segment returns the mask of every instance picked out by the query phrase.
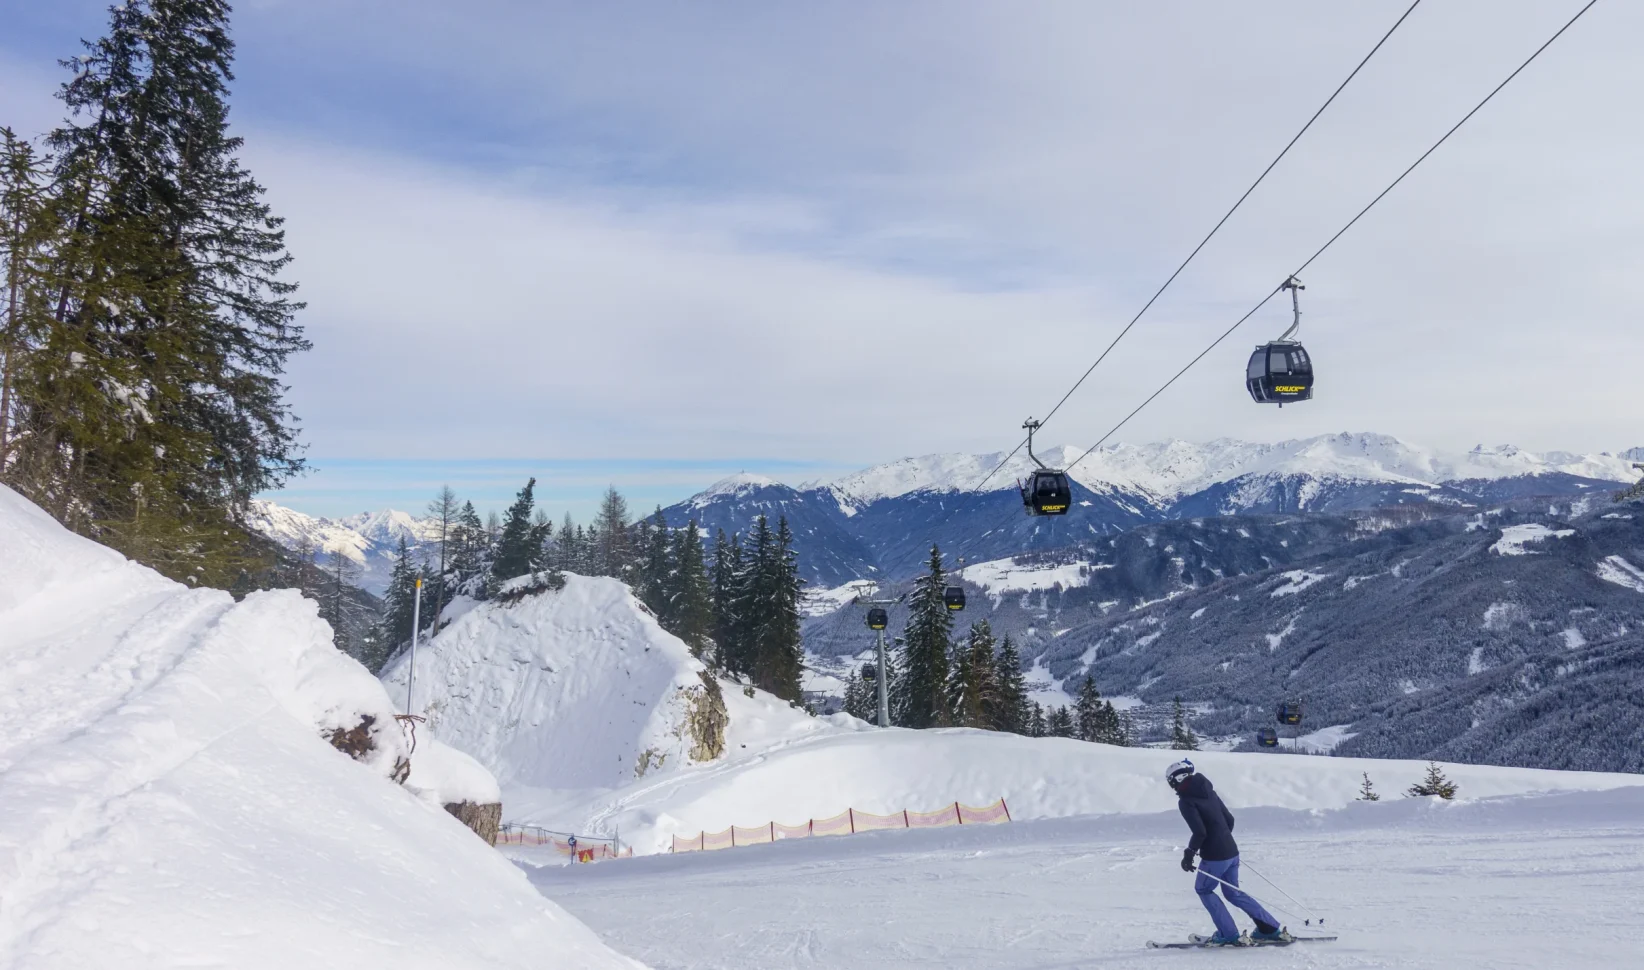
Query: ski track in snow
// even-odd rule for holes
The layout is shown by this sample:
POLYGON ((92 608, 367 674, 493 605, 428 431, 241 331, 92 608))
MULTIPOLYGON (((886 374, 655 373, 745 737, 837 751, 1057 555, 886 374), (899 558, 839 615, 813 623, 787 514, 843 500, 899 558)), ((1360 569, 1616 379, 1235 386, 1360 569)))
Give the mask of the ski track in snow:
POLYGON ((1378 778, 1385 800, 1327 813, 1235 809, 1246 868, 1242 882, 1298 933, 1321 932, 1277 908, 1297 909, 1253 874, 1252 865, 1318 912, 1341 941, 1229 955, 1146 951, 1146 940, 1177 941, 1210 925, 1177 861, 1186 832, 1177 813, 1030 821, 962 829, 887 832, 530 871, 538 890, 593 927, 615 948, 660 970, 774 970, 848 967, 854 970, 1201 967, 1226 958, 1268 967, 1533 970, 1622 966, 1618 958, 1637 949, 1636 885, 1644 864, 1644 789, 1448 803, 1401 798, 1387 791, 1396 780, 1378 778))

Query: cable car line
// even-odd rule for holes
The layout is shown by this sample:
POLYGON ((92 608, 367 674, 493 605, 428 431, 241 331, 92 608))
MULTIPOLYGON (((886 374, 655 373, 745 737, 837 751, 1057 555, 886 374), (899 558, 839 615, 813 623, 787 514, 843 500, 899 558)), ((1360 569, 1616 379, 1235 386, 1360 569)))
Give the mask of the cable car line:
POLYGON ((1047 422, 1085 381, 1218 232, 1347 86, 1422 1, 1415 0, 1313 114, 1182 262, 1048 413, 1041 423, 1047 422))
MULTIPOLYGON (((1064 394, 1039 424, 1048 422, 1113 350, 1237 211, 1325 111, 1362 70, 1420 4, 1422 0, 1414 0, 1409 6, 1311 116, 1199 242, 1098 357, 1064 394)), ((1025 437, 968 490, 977 493, 1031 441, 1025 437)), ((899 561, 896 568, 906 563, 899 561)))
POLYGON ((1310 256, 1280 284, 1268 293, 1254 306, 1105 434, 1068 467, 1073 467, 1099 447, 1229 336, 1312 264, 1466 123, 1599 1, 1589 0, 1573 16, 1481 100, 1310 256))

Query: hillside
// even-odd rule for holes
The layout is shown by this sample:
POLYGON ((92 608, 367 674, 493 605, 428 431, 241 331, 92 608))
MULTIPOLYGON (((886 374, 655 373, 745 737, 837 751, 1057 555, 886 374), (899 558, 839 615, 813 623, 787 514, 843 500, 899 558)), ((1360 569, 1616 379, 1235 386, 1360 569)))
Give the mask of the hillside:
POLYGON ((396 783, 416 763, 383 689, 361 666, 336 651, 313 602, 290 590, 252 593, 237 602, 226 592, 184 587, 66 530, 8 488, 0 487, 0 800, 0 965, 18 970, 193 965, 256 969, 313 966, 450 968, 454 966, 619 968, 637 965, 607 949, 586 928, 532 891, 519 872, 443 810, 396 783), (340 734, 358 761, 326 742, 340 734), (474 932, 502 922, 508 933, 474 932))

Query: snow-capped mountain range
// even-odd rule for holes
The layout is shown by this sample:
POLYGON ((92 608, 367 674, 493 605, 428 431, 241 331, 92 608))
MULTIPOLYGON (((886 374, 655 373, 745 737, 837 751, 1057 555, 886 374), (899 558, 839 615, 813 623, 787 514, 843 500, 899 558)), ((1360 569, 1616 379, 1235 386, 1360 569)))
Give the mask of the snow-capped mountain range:
MULTIPOLYGON (((1038 449, 1041 461, 1067 469, 1075 485, 1075 509, 1062 520, 1034 520, 1020 515, 1014 484, 1035 466, 1020 452, 990 476, 1005 454, 931 454, 882 464, 827 482, 790 485, 747 472, 723 479, 664 512, 672 526, 694 519, 708 530, 744 531, 757 514, 785 515, 794 531, 802 569, 813 586, 836 587, 852 580, 908 573, 933 541, 975 562, 1065 543, 1082 535, 1105 534, 1164 519, 1256 512, 1342 511, 1423 501, 1462 506, 1538 494, 1572 494, 1637 480, 1632 461, 1644 459, 1644 447, 1617 454, 1534 453, 1507 444, 1447 454, 1375 433, 1345 433, 1266 444, 1224 439, 1199 444, 1182 441, 1108 445, 1088 454, 1069 446, 1038 449)), ((361 586, 374 592, 382 590, 400 537, 415 549, 434 534, 428 522, 393 508, 335 519, 312 517, 261 499, 253 507, 253 526, 291 550, 309 545, 323 560, 341 554, 362 565, 361 586)))

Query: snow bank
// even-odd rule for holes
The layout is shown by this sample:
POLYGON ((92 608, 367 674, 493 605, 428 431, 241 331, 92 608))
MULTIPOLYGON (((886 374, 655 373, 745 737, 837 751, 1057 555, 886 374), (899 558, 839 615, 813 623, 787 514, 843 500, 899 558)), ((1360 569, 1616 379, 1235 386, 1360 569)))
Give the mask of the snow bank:
POLYGON ((257 593, 238 603, 221 591, 188 589, 64 529, 13 492, 0 486, 0 833, 0 965, 8 968, 226 966, 254 970, 297 966, 404 967, 631 967, 576 921, 532 892, 521 874, 450 817, 383 777, 402 770, 405 746, 384 690, 363 668, 336 652, 314 604, 292 591, 257 593), (350 745, 370 748, 363 766, 342 755, 320 735, 343 730, 350 745))
POLYGON ((1574 529, 1555 530, 1545 525, 1536 523, 1503 527, 1501 538, 1490 547, 1492 551, 1501 555, 1520 555, 1533 554, 1533 551, 1525 548, 1528 543, 1538 543, 1549 538, 1565 538, 1574 534, 1574 529))
POLYGON ((411 772, 404 786, 439 806, 465 802, 477 805, 498 803, 502 801, 501 789, 495 777, 477 760, 458 750, 431 738, 421 738, 411 759, 411 772))
MULTIPOLYGON (((491 768, 505 788, 605 790, 723 756, 726 694, 739 689, 710 679, 682 641, 665 631, 625 585, 614 579, 569 575, 564 589, 532 594, 512 603, 485 602, 463 614, 418 651, 413 709, 425 715, 432 733, 491 768)), ((405 696, 411 657, 402 654, 381 675, 395 697, 405 696)), ((780 704, 786 721, 809 717, 780 704)))
MULTIPOLYGON (((1004 796, 1015 819, 1171 811, 1175 803, 1162 772, 1179 755, 1166 750, 1118 748, 1064 739, 1036 739, 972 730, 915 731, 871 729, 848 734, 829 733, 774 746, 760 757, 681 773, 665 780, 616 792, 583 806, 581 818, 537 819, 619 830, 638 853, 666 851, 672 836, 775 821, 793 824, 833 815, 850 808, 876 813, 936 809, 956 801, 982 806, 1004 796)), ((1299 809, 1335 809, 1352 803, 1366 771, 1384 792, 1397 792, 1422 777, 1425 762, 1296 756, 1270 753, 1244 754, 1201 752, 1191 755, 1231 804, 1299 809)), ((1644 776, 1446 764, 1445 769, 1467 798, 1545 791, 1596 790, 1644 784, 1644 776)))

